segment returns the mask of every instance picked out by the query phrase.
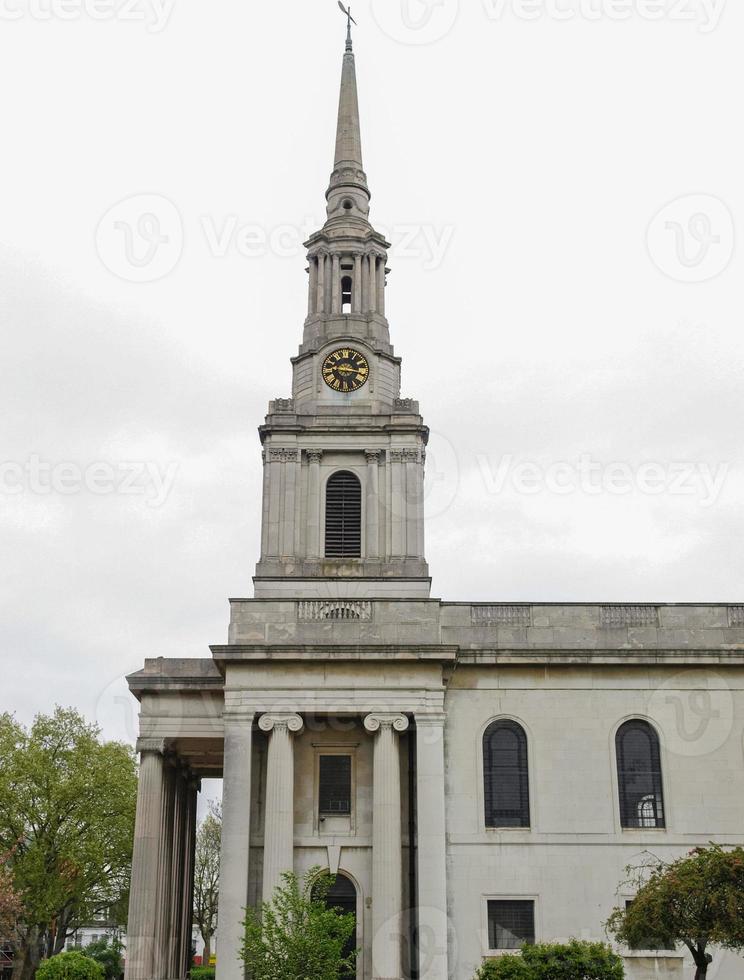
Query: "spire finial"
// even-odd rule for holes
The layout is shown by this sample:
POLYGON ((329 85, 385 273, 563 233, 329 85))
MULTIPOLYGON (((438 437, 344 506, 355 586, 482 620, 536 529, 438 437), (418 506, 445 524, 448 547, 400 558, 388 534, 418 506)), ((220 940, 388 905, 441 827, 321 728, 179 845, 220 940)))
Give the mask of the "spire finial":
POLYGON ((346 52, 353 52, 351 26, 353 22, 357 26, 357 23, 352 16, 350 6, 348 8, 343 4, 342 0, 338 0, 338 5, 347 18, 347 29, 346 52))

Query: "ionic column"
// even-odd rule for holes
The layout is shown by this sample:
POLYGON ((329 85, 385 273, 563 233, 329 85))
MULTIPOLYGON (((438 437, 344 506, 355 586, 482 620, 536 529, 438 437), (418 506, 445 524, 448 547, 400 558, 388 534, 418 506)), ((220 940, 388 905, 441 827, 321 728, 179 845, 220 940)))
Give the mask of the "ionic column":
POLYGON ((316 311, 318 284, 318 272, 317 257, 311 256, 309 259, 309 292, 308 315, 313 315, 316 311))
POLYGON ((139 740, 137 747, 140 754, 140 759, 129 907, 125 980, 151 980, 155 975, 155 927, 158 905, 158 879, 159 857, 162 835, 162 810, 164 791, 164 743, 159 740, 139 740))
POLYGON ((264 826, 263 900, 268 903, 273 898, 276 887, 282 884, 282 874, 293 871, 294 859, 294 753, 293 736, 303 729, 303 719, 297 714, 264 714, 259 721, 259 729, 270 734, 267 761, 266 803, 264 826))
POLYGON ((373 929, 372 954, 372 975, 375 980, 400 980, 402 973, 401 943, 403 934, 402 921, 402 852, 400 762, 398 734, 406 731, 409 723, 407 718, 400 714, 370 714, 364 720, 365 729, 376 734, 373 759, 373 846, 372 891, 373 929))
POLYGON ((369 278, 368 301, 368 312, 376 312, 377 290, 377 280, 376 276, 377 256, 374 254, 369 254, 369 278))
POLYGON ((386 261, 384 256, 379 259, 379 263, 377 271, 377 310, 381 315, 385 316, 385 292, 386 270, 386 261))
POLYGON ((335 253, 332 257, 332 290, 331 313, 338 314, 341 310, 341 297, 340 274, 340 256, 335 253))
POLYGON ((366 557, 376 559, 379 555, 379 463, 382 451, 376 450, 366 450, 367 470, 366 497, 366 557))
POLYGON ((221 846, 219 903, 218 911, 219 923, 217 942, 217 980, 244 980, 244 969, 238 959, 243 937, 242 925, 248 900, 251 793, 251 763, 253 711, 226 707, 224 718, 224 760, 222 837, 221 846))
POLYGON ((317 259, 318 264, 317 281, 317 292, 316 313, 326 313, 325 300, 326 258, 326 253, 319 253, 317 259))
POLYGON ((307 543, 307 557, 313 559, 320 557, 320 465, 323 454, 323 450, 307 449, 307 455, 309 466, 308 482, 307 543))
POLYGON ((197 826, 197 797, 200 786, 199 780, 189 774, 186 782, 185 801, 184 864, 184 887, 181 911, 181 926, 178 977, 185 977, 190 967, 191 941, 193 911, 196 832, 197 826))
POLYGON ((427 951, 427 955, 420 957, 420 980, 448 980, 448 930, 447 909, 444 744, 444 712, 430 715, 416 715, 416 804, 417 826, 417 901, 419 948, 427 951))
POLYGON ((177 775, 172 757, 166 759, 164 773, 164 787, 161 810, 161 844, 158 863, 158 891, 155 942, 155 980, 165 980, 170 977, 171 925, 173 917, 173 872, 174 824, 177 775))
POLYGON ((362 285, 362 255, 356 255, 354 259, 354 272, 353 295, 353 305, 352 309, 354 313, 359 313, 363 312, 362 285))
POLYGON ((182 911, 185 886, 185 843, 187 808, 186 792, 187 788, 185 772, 177 767, 175 774, 175 785, 173 831, 173 843, 171 869, 171 911, 168 952, 168 978, 182 978, 180 959, 182 928, 182 911))
POLYGON ((389 511, 392 528, 392 557, 397 558, 404 557, 406 552, 405 533, 405 523, 407 512, 406 502, 404 498, 403 479, 403 450, 391 450, 390 454, 391 476, 391 496, 389 502, 389 511))

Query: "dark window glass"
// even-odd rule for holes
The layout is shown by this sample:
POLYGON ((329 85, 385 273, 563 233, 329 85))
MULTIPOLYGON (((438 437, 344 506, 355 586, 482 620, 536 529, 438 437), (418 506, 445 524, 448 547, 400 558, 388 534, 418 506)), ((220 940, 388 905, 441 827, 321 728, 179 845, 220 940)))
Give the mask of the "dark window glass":
POLYGON ((621 823, 623 828, 665 828, 665 821, 659 741, 655 731, 646 721, 632 720, 621 726, 616 737, 616 744, 621 823))
POLYGON ((319 778, 319 813, 326 815, 348 815, 351 811, 351 757, 344 755, 321 755, 319 762, 320 767, 319 778))
POLYGON ((504 720, 495 722, 486 730, 483 740, 485 819, 487 827, 530 827, 529 787, 527 749, 527 739, 524 731, 516 722, 504 720))
POLYGON ((361 483, 354 473, 341 471, 332 475, 328 481, 326 490, 325 557, 361 557, 361 483))
POLYGON ((344 276, 341 281, 342 295, 342 313, 347 314, 351 312, 352 296, 352 291, 353 285, 351 276, 344 276))
POLYGON ((488 915, 489 949, 517 949, 526 944, 531 945, 535 943, 534 912, 534 902, 529 900, 488 900, 488 915))

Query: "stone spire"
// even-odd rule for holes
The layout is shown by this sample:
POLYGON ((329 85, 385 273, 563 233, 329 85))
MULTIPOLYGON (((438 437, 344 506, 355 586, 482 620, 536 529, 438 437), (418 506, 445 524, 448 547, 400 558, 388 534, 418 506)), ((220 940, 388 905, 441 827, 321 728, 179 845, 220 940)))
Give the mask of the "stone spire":
POLYGON ((355 217, 368 217, 370 194, 362 161, 361 133, 355 63, 351 35, 351 23, 350 21, 343 61, 339 103, 334 168, 326 196, 328 202, 327 211, 329 219, 336 216, 355 217))

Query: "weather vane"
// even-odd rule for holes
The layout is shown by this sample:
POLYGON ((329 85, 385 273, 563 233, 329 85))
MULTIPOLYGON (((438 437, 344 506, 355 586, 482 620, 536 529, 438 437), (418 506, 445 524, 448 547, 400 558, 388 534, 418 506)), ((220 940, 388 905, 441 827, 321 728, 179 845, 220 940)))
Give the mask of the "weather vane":
POLYGON ((351 25, 352 23, 358 26, 352 15, 350 5, 348 8, 343 4, 342 0, 338 0, 338 6, 346 16, 348 20, 347 45, 346 46, 348 51, 352 50, 352 46, 351 25))

